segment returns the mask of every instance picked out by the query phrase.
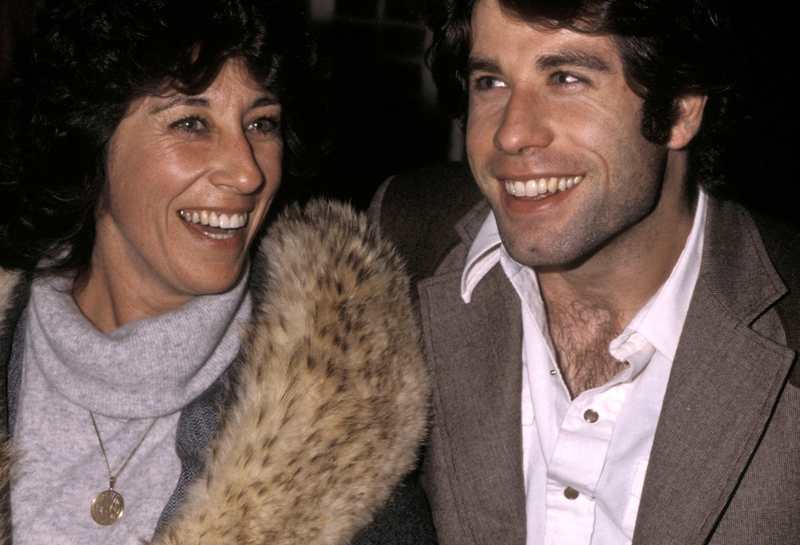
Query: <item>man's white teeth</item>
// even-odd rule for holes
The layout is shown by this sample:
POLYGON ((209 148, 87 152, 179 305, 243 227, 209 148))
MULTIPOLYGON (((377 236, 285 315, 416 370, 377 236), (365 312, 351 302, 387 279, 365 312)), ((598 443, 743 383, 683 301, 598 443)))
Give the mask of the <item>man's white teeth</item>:
POLYGON ((519 197, 533 197, 547 193, 555 194, 570 188, 581 182, 584 176, 575 176, 571 177, 555 177, 534 179, 523 182, 521 181, 506 181, 505 184, 507 192, 512 195, 519 197))
POLYGON ((179 213, 181 218, 187 222, 225 229, 237 229, 243 227, 247 224, 248 217, 248 213, 218 214, 215 212, 209 212, 205 210, 198 212, 192 212, 181 210, 179 213))

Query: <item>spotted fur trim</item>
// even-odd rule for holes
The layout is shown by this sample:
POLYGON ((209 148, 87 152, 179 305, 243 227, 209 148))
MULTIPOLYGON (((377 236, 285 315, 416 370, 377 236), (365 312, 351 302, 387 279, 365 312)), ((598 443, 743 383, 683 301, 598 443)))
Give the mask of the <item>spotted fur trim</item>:
MULTIPOLYGON (((11 545, 11 526, 10 513, 6 512, 10 503, 8 499, 11 470, 11 447, 9 442, 5 441, 0 437, 0 480, 0 545, 11 545)), ((0 338, 7 334, 6 328, 10 326, 6 322, 6 317, 13 303, 12 294, 14 289, 21 279, 21 274, 9 272, 0 268, 0 338)), ((0 386, 5 387, 6 382, 2 379, 0 386)))
POLYGON ((387 500, 394 486, 412 467, 425 432, 429 381, 420 348, 418 329, 408 297, 409 283, 397 254, 367 224, 366 219, 342 205, 316 201, 303 210, 293 207, 271 227, 262 245, 258 265, 267 269, 266 285, 253 287, 264 294, 245 337, 246 366, 242 371, 231 410, 225 413, 206 474, 188 489, 186 502, 157 543, 161 545, 335 544, 347 542, 387 500))

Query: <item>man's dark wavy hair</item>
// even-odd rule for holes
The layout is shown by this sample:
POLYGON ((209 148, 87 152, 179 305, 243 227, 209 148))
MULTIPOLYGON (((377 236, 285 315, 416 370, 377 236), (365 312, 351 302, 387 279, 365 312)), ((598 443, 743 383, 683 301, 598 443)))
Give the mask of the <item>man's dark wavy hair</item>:
POLYGON ((276 96, 282 106, 282 134, 284 141, 284 178, 311 175, 319 150, 325 146, 320 125, 324 103, 317 95, 320 88, 316 57, 304 17, 294 0, 63 0, 42 11, 36 36, 23 58, 16 58, 16 71, 4 85, 0 118, 0 266, 10 269, 80 272, 87 270, 95 238, 95 217, 105 186, 105 146, 133 100, 173 88, 187 94, 199 94, 211 84, 228 58, 242 58, 256 82, 276 96))
MULTIPOLYGON (((688 94, 708 95, 700 131, 688 146, 690 180, 709 189, 721 191, 726 183, 723 160, 727 145, 731 113, 739 98, 735 88, 736 72, 727 17, 714 0, 498 0, 509 16, 550 29, 566 29, 587 34, 612 36, 617 43, 629 87, 644 100, 642 114, 642 134, 653 143, 665 145, 677 114, 676 98, 688 94)), ((470 23, 476 0, 433 0, 429 3, 428 22, 433 32, 433 40, 428 52, 428 59, 438 91, 440 103, 448 114, 464 122, 467 114, 468 96, 468 61, 471 44, 470 23)))

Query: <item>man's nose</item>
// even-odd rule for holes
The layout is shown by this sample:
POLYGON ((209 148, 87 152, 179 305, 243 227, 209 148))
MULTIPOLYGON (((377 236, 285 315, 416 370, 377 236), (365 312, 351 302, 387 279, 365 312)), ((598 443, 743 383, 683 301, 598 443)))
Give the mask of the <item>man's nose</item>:
POLYGON ((511 154, 520 154, 531 148, 541 148, 546 147, 552 142, 554 135, 546 109, 542 98, 531 92, 512 92, 505 106, 500 123, 494 137, 494 145, 498 150, 511 154))

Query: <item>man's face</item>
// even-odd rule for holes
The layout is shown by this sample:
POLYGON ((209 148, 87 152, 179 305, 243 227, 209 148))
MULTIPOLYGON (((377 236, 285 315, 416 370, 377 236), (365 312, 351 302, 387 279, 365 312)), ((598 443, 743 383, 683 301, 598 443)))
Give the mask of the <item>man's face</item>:
POLYGON ((660 199, 668 150, 648 142, 640 132, 641 99, 627 85, 618 51, 612 37, 586 35, 566 30, 550 31, 506 16, 495 0, 480 0, 473 13, 467 133, 467 155, 477 182, 493 208, 503 243, 513 259, 530 266, 567 266, 579 264, 650 227, 644 225, 660 199))

